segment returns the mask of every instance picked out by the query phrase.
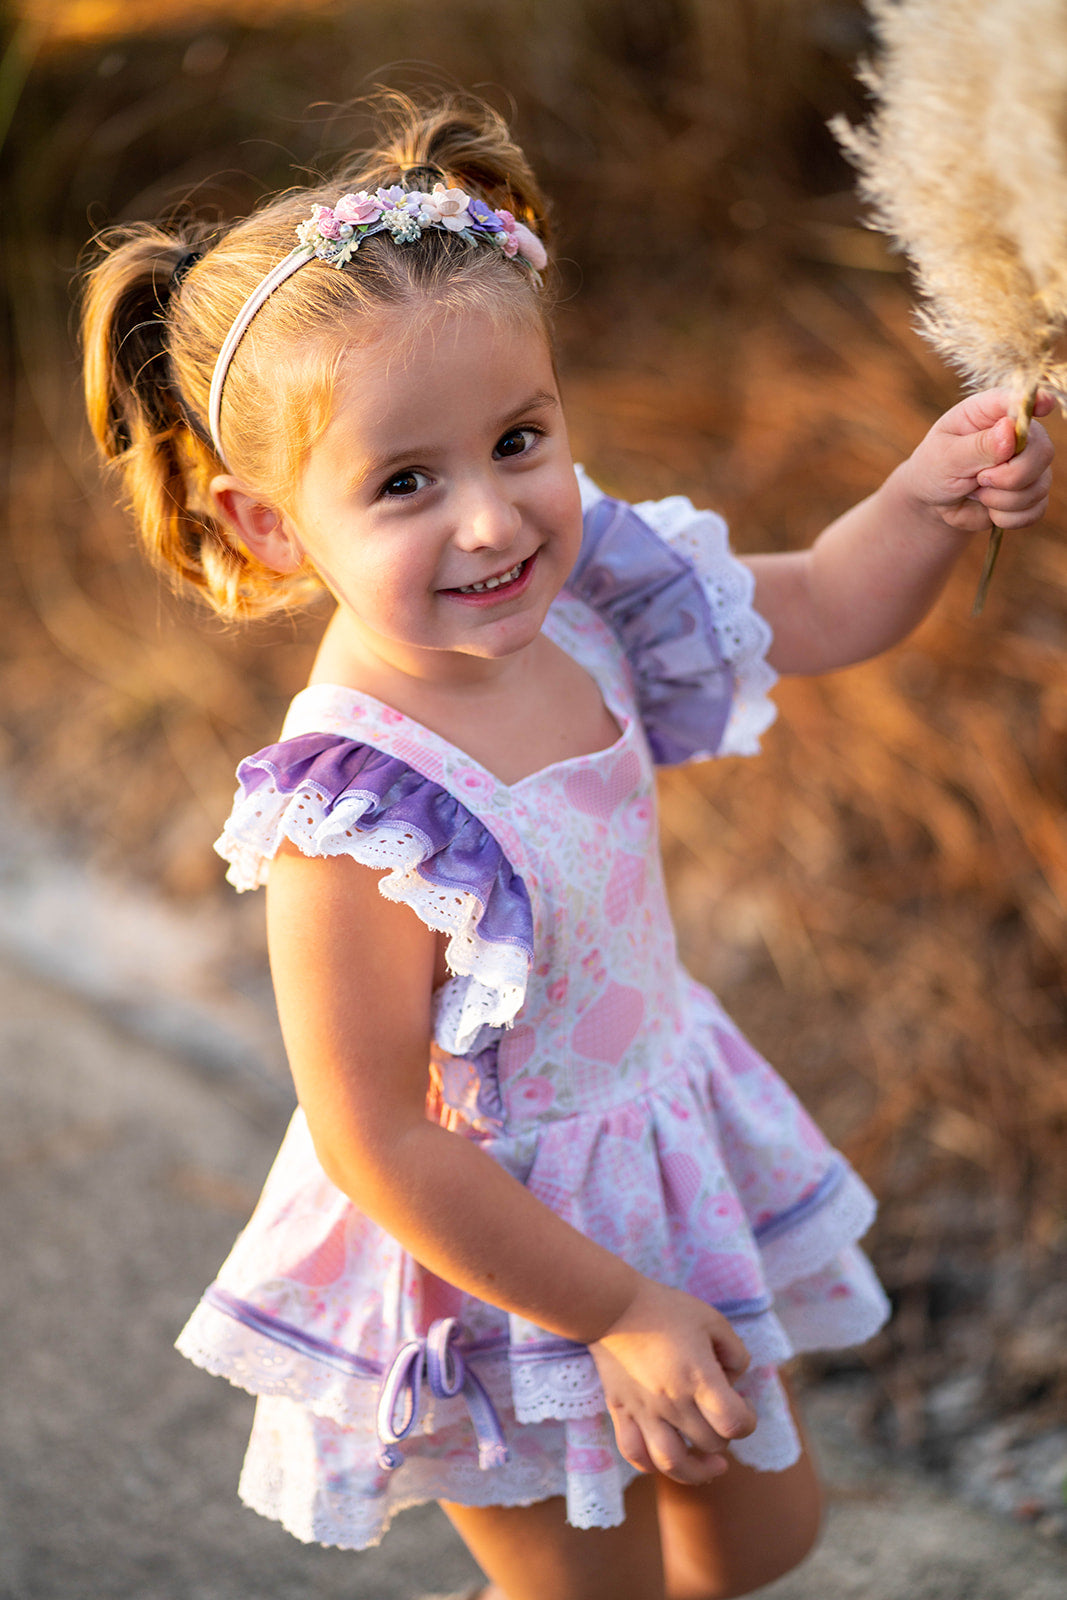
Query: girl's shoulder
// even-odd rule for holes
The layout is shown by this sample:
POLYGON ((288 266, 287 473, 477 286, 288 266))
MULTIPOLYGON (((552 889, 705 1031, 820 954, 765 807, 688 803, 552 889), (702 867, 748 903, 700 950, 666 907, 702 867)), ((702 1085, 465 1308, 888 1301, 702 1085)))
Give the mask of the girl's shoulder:
POLYGON ((765 659, 773 637, 769 625, 753 608, 754 579, 750 570, 731 552, 726 521, 715 512, 698 509, 683 495, 629 504, 604 493, 579 465, 577 471, 582 500, 584 531, 581 553, 565 589, 593 608, 615 633, 628 658, 635 681, 639 706, 655 759, 661 764, 675 764, 717 756, 758 754, 760 737, 776 716, 769 694, 777 676, 765 659))

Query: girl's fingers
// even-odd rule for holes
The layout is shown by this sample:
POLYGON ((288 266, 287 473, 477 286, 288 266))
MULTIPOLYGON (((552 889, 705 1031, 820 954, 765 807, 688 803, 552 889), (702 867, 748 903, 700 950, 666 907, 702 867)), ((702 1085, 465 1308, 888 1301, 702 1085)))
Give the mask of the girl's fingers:
POLYGON ((746 1346, 730 1325, 724 1321, 721 1329, 716 1331, 712 1341, 717 1359, 728 1379, 732 1382, 744 1374, 748 1368, 751 1359, 746 1346))
POLYGON ((660 1419, 647 1425, 645 1442, 655 1470, 679 1483, 694 1485, 706 1483, 726 1470, 727 1462, 721 1452, 705 1452, 693 1449, 679 1431, 660 1419))
MULTIPOLYGON (((964 434, 996 426, 1000 419, 1011 414, 1014 406, 1018 404, 1017 398, 1008 389, 991 389, 967 396, 940 418, 940 425, 950 432, 964 434)), ((1039 391, 1034 405, 1034 416, 1049 415, 1055 404, 1054 398, 1045 391, 1039 391)))
POLYGON ((693 1403, 683 1409, 676 1421, 677 1430, 688 1443, 692 1450, 700 1454, 712 1455, 721 1453, 730 1441, 710 1423, 697 1405, 693 1403))
POLYGON ((650 1473, 655 1470, 654 1464, 647 1448, 643 1434, 635 1419, 627 1414, 613 1410, 612 1417, 617 1445, 624 1459, 642 1473, 650 1473))
POLYGON ((954 408, 936 423, 924 443, 931 451, 928 468, 949 483, 972 481, 980 471, 1001 465, 1012 458, 1015 448, 1014 425, 1007 416, 1004 407, 975 408, 971 402, 993 397, 977 396, 954 408))
POLYGON ((694 1398, 695 1406, 705 1420, 723 1440, 737 1439, 747 1437, 755 1430, 757 1419, 753 1408, 743 1397, 730 1387, 714 1388, 709 1386, 697 1392, 694 1398))
POLYGON ((642 1427, 630 1414, 614 1411, 613 1419, 617 1445, 624 1459, 642 1473, 659 1472, 680 1482, 695 1484, 709 1481, 726 1468, 718 1464, 725 1442, 698 1417, 692 1419, 693 1434, 699 1431, 716 1443, 710 1450, 692 1447, 698 1443, 686 1429, 685 1434, 661 1418, 653 1418, 642 1427))
POLYGON ((990 511, 990 520, 995 526, 1008 531, 1017 530, 1030 527, 1041 520, 1047 505, 1047 501, 1025 511, 1016 512, 996 510, 990 511))
POLYGON ((973 498, 968 498, 958 503, 941 509, 941 515, 946 524, 961 532, 972 534, 984 532, 989 530, 991 519, 989 512, 973 498))
POLYGON ((1017 487, 1034 480, 1051 461, 1053 450, 1048 435, 1039 422, 1032 422, 1025 448, 1016 456, 1015 425, 995 391, 988 395, 974 396, 949 412, 933 427, 925 442, 934 446, 934 454, 929 460, 935 471, 944 471, 949 482, 965 483, 970 479, 988 480, 998 486, 1017 487))
POLYGON ((996 467, 983 467, 977 476, 978 488, 996 488, 1000 490, 1024 490, 1046 478, 1051 482, 1051 462, 1053 458, 1053 442, 1038 421, 1032 426, 1025 450, 996 467))
POLYGON ((1048 488, 1036 486, 1034 490, 1023 493, 996 488, 982 488, 970 497, 991 512, 1000 512, 1033 517, 1035 521, 1043 514, 1048 502, 1048 488))
POLYGON ((976 489, 967 499, 983 506, 986 510, 1031 516, 1032 520, 1036 520, 1043 514, 1048 502, 1051 485, 1044 477, 1035 484, 1020 490, 1002 488, 998 486, 984 486, 976 489))

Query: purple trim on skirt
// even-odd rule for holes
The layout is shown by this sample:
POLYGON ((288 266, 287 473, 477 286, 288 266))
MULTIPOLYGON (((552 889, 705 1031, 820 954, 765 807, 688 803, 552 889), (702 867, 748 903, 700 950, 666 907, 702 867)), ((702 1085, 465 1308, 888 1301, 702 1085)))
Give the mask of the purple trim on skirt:
POLYGON ((209 1286, 202 1295, 203 1302, 215 1310, 232 1318, 246 1327, 300 1354, 310 1356, 350 1375, 375 1381, 380 1379, 384 1370, 383 1366, 355 1355, 332 1343, 320 1339, 232 1294, 216 1283, 209 1286))
MULTIPOLYGON (((233 1294, 215 1282, 204 1291, 202 1299, 205 1304, 256 1332, 298 1353, 320 1361, 354 1377, 380 1382, 396 1363, 396 1355, 389 1365, 358 1356, 331 1342, 319 1338, 233 1294)), ((506 1353, 511 1362, 541 1362, 586 1351, 588 1347, 574 1341, 550 1336, 545 1339, 513 1346, 505 1336, 462 1344, 461 1349, 467 1358, 506 1353)), ((773 1307, 773 1297, 767 1295, 748 1299, 715 1303, 715 1308, 729 1321, 762 1316, 773 1307)))
MULTIPOLYGON (((358 1356, 331 1342, 323 1340, 229 1292, 215 1282, 204 1291, 202 1298, 206 1304, 254 1331, 285 1345, 298 1353, 312 1356, 355 1376, 378 1380, 387 1370, 386 1365, 358 1356)), ((587 1348, 572 1341, 551 1337, 521 1346, 523 1356, 529 1355, 536 1359, 547 1359, 587 1348)), ((463 1344, 462 1349, 466 1356, 487 1356, 509 1352, 512 1348, 506 1335, 463 1344)))
POLYGON ((774 1239, 802 1221, 810 1214, 825 1204, 845 1179, 846 1168, 842 1159, 838 1157, 812 1191, 784 1211, 753 1227, 754 1238, 760 1243, 774 1239))

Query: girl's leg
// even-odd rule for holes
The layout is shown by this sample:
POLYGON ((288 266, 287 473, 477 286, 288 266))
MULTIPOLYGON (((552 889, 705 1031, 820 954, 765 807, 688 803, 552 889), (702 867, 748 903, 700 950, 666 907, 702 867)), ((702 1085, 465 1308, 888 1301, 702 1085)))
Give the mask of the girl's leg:
POLYGON ((818 1535, 821 1516, 821 1493, 814 1468, 806 1447, 797 1463, 782 1472, 758 1472, 733 1459, 726 1474, 701 1488, 694 1488, 656 1477, 661 1540, 668 1600, 722 1600, 750 1593, 796 1567, 810 1552, 818 1535))
POLYGON ((724 1600, 752 1592, 792 1569, 810 1552, 820 1528, 821 1498, 815 1471, 806 1449, 797 1464, 781 1472, 757 1472, 732 1459, 728 1472, 702 1488, 690 1488, 658 1475, 638 1478, 626 1492, 626 1522, 615 1529, 578 1530, 566 1522, 562 1497, 523 1507, 473 1508, 443 1503, 444 1510, 493 1584, 485 1600, 724 1600))
POLYGON ((655 1481, 650 1477, 637 1480, 626 1492, 626 1520, 619 1528, 578 1530, 566 1522, 564 1501, 561 1496, 526 1507, 472 1508, 450 1503, 442 1506, 473 1555, 497 1588, 489 1591, 490 1600, 498 1600, 497 1592, 508 1600, 665 1600, 655 1481))

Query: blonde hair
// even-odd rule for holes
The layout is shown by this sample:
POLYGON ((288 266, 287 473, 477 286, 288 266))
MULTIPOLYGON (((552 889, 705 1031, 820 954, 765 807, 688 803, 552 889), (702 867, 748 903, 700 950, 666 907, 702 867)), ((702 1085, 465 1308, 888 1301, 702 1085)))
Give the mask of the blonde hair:
POLYGON ((398 183, 427 189, 439 180, 511 212, 545 240, 548 233, 547 205, 532 171, 501 117, 482 101, 454 94, 423 107, 391 91, 375 98, 379 135, 376 148, 352 158, 322 184, 286 192, 218 235, 201 221, 135 225, 109 230, 97 239, 98 258, 87 273, 82 320, 86 401, 91 429, 105 457, 121 474, 147 553, 180 586, 189 586, 228 619, 258 616, 296 604, 320 587, 311 569, 283 577, 258 562, 215 511, 208 485, 219 472, 231 471, 265 500, 284 507, 310 448, 328 420, 343 348, 359 340, 360 320, 417 299, 444 311, 479 309, 548 329, 547 300, 528 270, 495 250, 473 247, 453 236, 427 230, 417 245, 398 247, 385 237, 370 238, 342 271, 315 263, 295 274, 263 305, 238 348, 227 375, 222 424, 228 466, 223 466, 209 439, 208 394, 217 354, 244 300, 293 245, 295 224, 342 193, 398 183))

